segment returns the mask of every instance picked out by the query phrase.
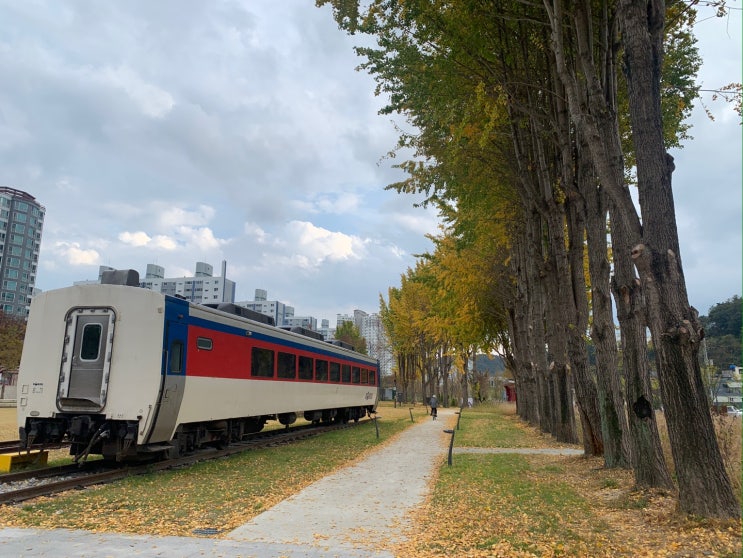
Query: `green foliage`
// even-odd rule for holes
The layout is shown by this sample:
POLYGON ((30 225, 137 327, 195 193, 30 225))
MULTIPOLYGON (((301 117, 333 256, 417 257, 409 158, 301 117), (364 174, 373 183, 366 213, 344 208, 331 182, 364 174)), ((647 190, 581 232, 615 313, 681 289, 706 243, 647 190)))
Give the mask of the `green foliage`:
POLYGON ((335 332, 335 339, 345 342, 353 346, 357 352, 364 354, 368 354, 367 351, 366 340, 362 336, 357 326, 352 322, 347 322, 340 323, 335 332))
POLYGON ((21 318, 5 314, 0 310, 0 371, 5 370, 14 370, 19 367, 26 328, 26 322, 21 318))
MULTIPOLYGON (((661 85, 661 96, 664 140, 667 148, 683 148, 682 142, 691 138, 688 133, 691 126, 687 121, 694 107, 694 102, 699 96, 699 86, 694 82, 702 62, 696 45, 697 41, 693 34, 693 27, 696 22, 696 11, 682 2, 668 4, 667 10, 661 85)), ((635 159, 634 150, 628 118, 628 100, 625 93, 618 98, 619 110, 619 118, 628 176, 634 171, 635 159)), ((620 93, 624 93, 624 77, 621 73, 617 75, 621 83, 620 93)))
MULTIPOLYGON (((743 323, 742 310, 743 310, 741 297, 736 295, 722 303, 718 303, 711 307, 708 316, 700 316, 700 320, 705 330, 706 357, 718 367, 725 368, 732 364, 741 365, 742 346, 741 342, 743 323)), ((704 358, 705 354, 700 354, 700 358, 704 358)))
POLYGON ((720 337, 728 335, 736 336, 740 336, 742 332, 743 322, 743 309, 741 297, 736 295, 722 303, 718 303, 711 307, 709 311, 709 315, 700 317, 708 337, 720 337))

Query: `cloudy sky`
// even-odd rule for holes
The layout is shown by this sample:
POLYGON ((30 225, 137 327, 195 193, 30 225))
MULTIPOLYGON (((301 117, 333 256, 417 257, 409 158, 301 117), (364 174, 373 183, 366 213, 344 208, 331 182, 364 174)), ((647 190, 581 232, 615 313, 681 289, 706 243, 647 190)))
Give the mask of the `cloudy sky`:
MULTIPOLYGON (((436 214, 413 205, 418 199, 383 190, 384 186, 402 177, 385 155, 396 142, 395 126, 405 121, 376 114, 383 102, 373 96, 373 79, 354 70, 359 61, 351 49, 356 39, 338 31, 327 8, 315 9, 313 0, 175 1, 88 1, 0 0, 0 184, 25 190, 47 207, 37 287, 46 290, 97 277, 98 265, 137 269, 142 276, 148 262, 164 266, 168 277, 192 275, 196 261, 208 262, 218 274, 222 261, 227 260, 227 277, 237 282, 237 300, 252 300, 256 287, 268 290, 269 297, 294 306, 297 314, 330 319, 356 309, 377 312, 379 299, 415 261, 415 255, 431 248, 424 234, 437 232, 436 214)), ((692 303, 705 315, 710 306, 741 292, 741 129, 736 115, 723 103, 707 96, 706 106, 717 118, 709 122, 701 106, 695 112, 694 140, 676 154, 675 187, 684 266, 692 303)), ((740 80, 741 59, 740 10, 729 21, 711 18, 697 25, 705 65, 700 79, 706 89, 740 80)))

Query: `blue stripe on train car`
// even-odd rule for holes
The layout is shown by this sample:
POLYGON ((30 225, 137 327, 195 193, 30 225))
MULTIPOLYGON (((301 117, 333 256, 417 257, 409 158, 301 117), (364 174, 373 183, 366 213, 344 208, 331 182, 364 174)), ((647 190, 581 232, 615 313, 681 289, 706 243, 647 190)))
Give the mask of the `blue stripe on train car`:
POLYGON ((174 339, 181 338, 183 345, 183 349, 181 353, 180 373, 185 375, 188 354, 185 335, 190 316, 190 303, 186 300, 166 295, 165 298, 165 304, 163 330, 162 353, 161 374, 164 375, 171 373, 167 370, 167 363, 168 351, 174 339), (177 324, 183 328, 181 332, 170 332, 170 324, 177 324))
MULTIPOLYGON (((255 331, 250 334, 252 339, 274 344, 278 346, 291 348, 297 350, 309 350, 320 355, 338 358, 339 353, 335 352, 331 349, 318 348, 313 345, 308 349, 308 344, 297 341, 289 340, 276 336, 255 331)), ((244 337, 246 328, 226 324, 192 316, 188 316, 188 324, 212 330, 216 332, 236 335, 244 337)), ((374 366, 374 364, 364 359, 355 357, 346 353, 342 353, 342 359, 350 361, 368 367, 374 366)))

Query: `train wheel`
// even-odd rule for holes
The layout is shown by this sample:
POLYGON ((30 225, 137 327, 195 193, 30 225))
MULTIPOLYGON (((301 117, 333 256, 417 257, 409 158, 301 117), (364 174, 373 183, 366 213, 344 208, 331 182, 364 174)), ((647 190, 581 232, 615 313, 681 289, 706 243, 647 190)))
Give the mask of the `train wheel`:
POLYGON ((246 424, 245 431, 248 433, 255 433, 260 432, 263 428, 265 424, 265 420, 259 417, 255 418, 251 418, 246 420, 246 424))

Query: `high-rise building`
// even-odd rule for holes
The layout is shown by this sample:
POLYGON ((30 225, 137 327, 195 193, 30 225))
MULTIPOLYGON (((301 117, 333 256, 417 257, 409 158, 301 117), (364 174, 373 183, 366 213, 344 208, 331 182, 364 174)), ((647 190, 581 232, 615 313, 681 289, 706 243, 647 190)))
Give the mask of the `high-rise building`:
POLYGON ((10 187, 0 186, 0 308, 4 313, 24 317, 28 315, 30 301, 34 291, 45 210, 30 194, 10 187))
POLYGON ((318 332, 322 334, 325 340, 330 340, 334 339, 335 329, 331 329, 329 326, 329 319, 322 319, 321 324, 318 330, 318 332))
POLYGON ((140 286, 168 295, 182 297, 192 302, 205 304, 209 303, 234 302, 235 288, 235 282, 226 278, 226 261, 222 261, 221 276, 213 277, 213 266, 203 262, 197 262, 194 277, 182 277, 166 278, 164 267, 154 264, 147 264, 145 279, 140 281, 140 286))
POLYGON ((340 314, 336 314, 336 329, 340 328, 341 327, 343 323, 348 322, 355 323, 354 321, 354 317, 347 314, 342 314, 338 313, 340 314))
POLYGON ((354 315, 357 321, 361 335, 366 340, 368 353, 369 355, 378 359, 380 368, 380 372, 382 376, 392 375, 393 355, 390 348, 390 344, 380 317, 377 313, 368 314, 359 310, 355 310, 354 315))
POLYGON ((393 357, 385 330, 379 315, 375 313, 369 314, 361 309, 355 309, 353 315, 343 314, 337 314, 336 323, 337 329, 345 322, 352 322, 358 329, 360 334, 366 341, 367 350, 369 355, 378 359, 380 366, 380 372, 382 376, 388 375, 392 374, 393 357))
MULTIPOLYGON (((286 304, 277 300, 267 300, 268 294, 266 289, 255 289, 255 298, 251 301, 240 301, 235 303, 238 305, 273 318, 275 325, 279 327, 289 325, 301 325, 309 328, 307 324, 290 324, 290 320, 294 319, 294 307, 286 305, 286 304)), ((315 319, 314 325, 317 324, 315 319)), ((300 319, 305 321, 305 318, 300 319)))

